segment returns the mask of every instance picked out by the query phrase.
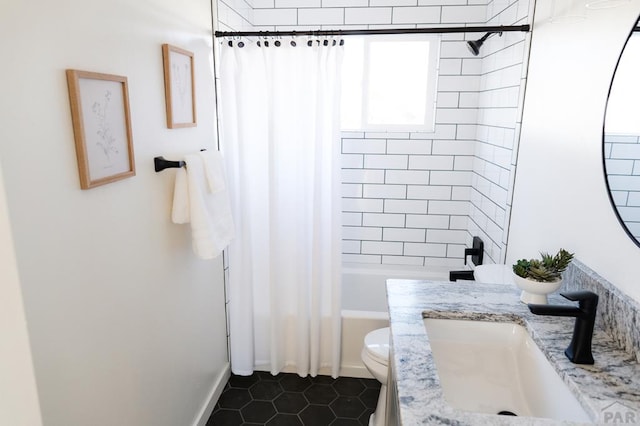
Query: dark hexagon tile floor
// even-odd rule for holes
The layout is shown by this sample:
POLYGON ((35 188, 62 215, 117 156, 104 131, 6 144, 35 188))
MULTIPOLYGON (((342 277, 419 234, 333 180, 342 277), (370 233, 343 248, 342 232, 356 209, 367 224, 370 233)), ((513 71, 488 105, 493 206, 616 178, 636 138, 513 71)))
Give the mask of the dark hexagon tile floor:
POLYGON ((252 425, 275 426, 356 426, 368 425, 369 417, 375 408, 381 384, 376 379, 366 379, 342 377, 335 379, 327 376, 301 377, 296 374, 282 373, 274 376, 266 372, 256 372, 250 376, 238 376, 232 375, 217 403, 206 426, 248 426, 252 425))

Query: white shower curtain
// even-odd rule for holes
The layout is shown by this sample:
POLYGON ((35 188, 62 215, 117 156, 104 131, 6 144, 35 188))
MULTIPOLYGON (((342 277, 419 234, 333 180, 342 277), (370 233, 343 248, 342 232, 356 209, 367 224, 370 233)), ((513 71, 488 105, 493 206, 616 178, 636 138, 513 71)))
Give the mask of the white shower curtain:
POLYGON ((324 374, 338 375, 340 360, 340 195, 339 84, 343 48, 330 40, 327 47, 316 41, 309 47, 306 40, 298 39, 296 48, 287 40, 282 40, 277 48, 273 39, 260 47, 254 42, 244 42, 243 48, 223 42, 220 51, 220 70, 221 146, 227 162, 231 199, 237 231, 229 250, 229 312, 231 367, 234 374, 247 375, 256 370, 267 370, 274 374, 282 371, 295 372, 302 376, 324 374))

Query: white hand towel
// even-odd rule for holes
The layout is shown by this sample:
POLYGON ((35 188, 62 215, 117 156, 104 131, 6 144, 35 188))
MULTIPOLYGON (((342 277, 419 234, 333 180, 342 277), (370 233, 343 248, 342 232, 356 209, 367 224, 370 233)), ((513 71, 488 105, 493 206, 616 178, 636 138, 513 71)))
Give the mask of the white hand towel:
POLYGON ((172 211, 172 219, 173 223, 180 224, 189 223, 190 218, 189 199, 187 173, 184 167, 176 169, 172 211))
POLYGON ((219 154, 213 156, 198 154, 185 156, 186 170, 179 170, 176 176, 176 188, 174 192, 174 204, 172 214, 172 218, 175 223, 191 222, 193 252, 202 259, 211 259, 217 257, 228 244, 234 236, 234 226, 230 206, 228 194, 225 189, 223 164, 219 154), (216 193, 211 192, 211 186, 216 187, 216 193), (184 180, 186 180, 186 197, 184 197, 185 191, 184 180), (214 179, 213 185, 209 182, 214 179))
POLYGON ((224 170, 223 159, 219 151, 201 151, 200 155, 204 163, 208 186, 211 193, 215 193, 223 190, 226 188, 224 176, 224 170))

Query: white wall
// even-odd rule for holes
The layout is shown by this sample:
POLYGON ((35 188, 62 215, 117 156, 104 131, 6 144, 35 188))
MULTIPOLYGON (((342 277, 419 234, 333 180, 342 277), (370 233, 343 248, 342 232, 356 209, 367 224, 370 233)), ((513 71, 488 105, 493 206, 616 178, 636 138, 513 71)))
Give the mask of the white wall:
POLYGON ((0 169, 0 378, 0 425, 38 426, 42 424, 36 386, 22 297, 10 228, 2 175, 0 169))
POLYGON ((552 0, 538 0, 536 10, 517 171, 507 261, 537 256, 538 251, 555 251, 561 247, 574 252, 579 259, 636 300, 640 300, 637 266, 640 261, 640 249, 632 242, 618 222, 607 195, 602 163, 602 129, 607 95, 612 75, 623 45, 640 12, 640 0, 619 3, 619 7, 597 10, 581 9, 586 19, 570 22, 550 23, 552 0))
POLYGON ((211 57, 211 12, 209 0, 171 1, 28 0, 3 4, 0 19, 3 87, 0 99, 0 153, 16 255, 43 420, 46 426, 123 425, 187 425, 195 423, 227 373, 222 260, 198 261, 191 252, 189 228, 169 223, 174 171, 170 170, 157 174, 153 171, 153 156, 164 155, 168 158, 203 148, 215 149, 214 90, 211 57), (86 191, 80 191, 65 73, 66 67, 128 76, 137 176, 86 191), (195 52, 198 122, 195 128, 170 130, 166 128, 161 43, 170 43, 195 52))

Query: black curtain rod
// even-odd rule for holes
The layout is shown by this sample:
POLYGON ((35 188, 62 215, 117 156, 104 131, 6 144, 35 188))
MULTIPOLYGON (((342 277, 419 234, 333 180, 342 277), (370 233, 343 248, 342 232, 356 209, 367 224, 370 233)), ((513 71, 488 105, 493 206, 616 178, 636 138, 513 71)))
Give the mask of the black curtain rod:
POLYGON ((215 31, 214 37, 260 37, 283 36, 314 36, 318 37, 327 36, 371 35, 413 34, 433 33, 433 34, 456 33, 502 32, 526 32, 530 31, 530 25, 507 26, 446 27, 426 28, 401 28, 379 29, 343 30, 313 30, 291 31, 241 31, 237 32, 215 31))

